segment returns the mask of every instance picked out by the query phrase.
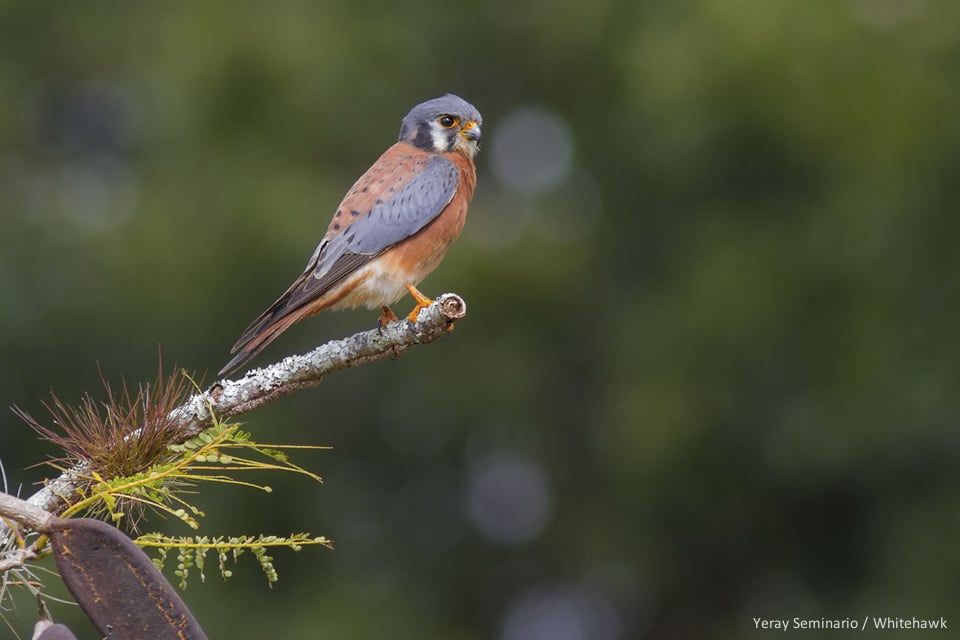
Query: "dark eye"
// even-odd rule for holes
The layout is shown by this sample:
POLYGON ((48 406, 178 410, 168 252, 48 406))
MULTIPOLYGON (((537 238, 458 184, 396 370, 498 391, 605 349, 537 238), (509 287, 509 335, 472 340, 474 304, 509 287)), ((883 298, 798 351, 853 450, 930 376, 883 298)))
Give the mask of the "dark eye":
POLYGON ((440 116, 437 121, 442 127, 447 128, 451 128, 455 126, 459 123, 459 119, 457 117, 450 115, 446 114, 440 116))

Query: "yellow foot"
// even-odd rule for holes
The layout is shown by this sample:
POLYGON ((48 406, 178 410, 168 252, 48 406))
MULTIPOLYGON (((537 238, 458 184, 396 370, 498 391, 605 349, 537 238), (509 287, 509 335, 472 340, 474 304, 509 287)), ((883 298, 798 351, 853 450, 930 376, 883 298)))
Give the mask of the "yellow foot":
POLYGON ((407 319, 411 322, 416 322, 418 316, 421 310, 430 306, 434 301, 423 294, 416 287, 411 284, 407 284, 406 286, 410 294, 416 300, 416 305, 407 316, 407 319))
POLYGON ((398 318, 389 306, 385 305, 381 307, 382 311, 382 315, 378 317, 377 325, 379 329, 380 328, 392 322, 398 321, 398 318))

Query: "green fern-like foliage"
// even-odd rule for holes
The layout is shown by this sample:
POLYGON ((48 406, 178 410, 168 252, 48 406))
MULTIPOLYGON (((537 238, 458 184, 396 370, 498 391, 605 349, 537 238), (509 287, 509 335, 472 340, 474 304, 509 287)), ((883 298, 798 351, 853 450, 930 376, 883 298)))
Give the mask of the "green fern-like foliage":
MULTIPOLYGON (((186 498, 197 493, 199 483, 212 482, 271 492, 271 486, 240 479, 237 474, 255 471, 279 471, 297 473, 319 482, 319 476, 293 463, 286 454, 287 449, 318 448, 257 443, 236 424, 229 424, 215 419, 214 424, 195 437, 178 444, 167 445, 171 455, 168 461, 154 465, 147 471, 124 477, 99 478, 65 514, 93 513, 116 521, 124 520, 131 505, 138 511, 151 510, 173 516, 196 530, 204 513, 186 498)), ((179 579, 179 587, 185 590, 192 568, 204 580, 205 558, 211 549, 217 552, 220 574, 225 579, 233 575, 227 566, 228 555, 235 563, 244 551, 249 551, 258 562, 270 586, 279 579, 271 557, 265 553, 269 547, 285 547, 298 551, 305 545, 333 546, 327 538, 298 533, 285 537, 271 535, 172 537, 154 533, 142 535, 134 540, 138 545, 157 549, 158 555, 153 562, 162 569, 170 552, 177 551, 177 567, 174 573, 179 579)))
POLYGON ((196 492, 198 484, 204 482, 228 484, 271 492, 271 486, 238 479, 237 473, 257 471, 280 471, 298 473, 319 482, 322 478, 290 461, 284 449, 315 449, 323 447, 273 445, 264 445, 254 442, 249 434, 240 430, 238 424, 229 424, 215 419, 213 425, 196 436, 182 443, 167 445, 168 454, 163 461, 155 463, 145 471, 126 476, 103 478, 96 472, 92 472, 93 483, 83 490, 80 496, 65 513, 64 517, 85 513, 120 521, 128 515, 127 509, 133 507, 138 511, 149 508, 180 519, 193 529, 198 529, 203 512, 185 498, 196 492))
MULTIPOLYGON (((84 479, 74 496, 63 496, 70 506, 61 516, 65 518, 81 516, 98 517, 136 531, 146 513, 155 512, 176 518, 197 531, 205 513, 191 501, 203 483, 219 483, 271 493, 271 486, 250 480, 252 472, 274 471, 294 473, 321 483, 321 477, 295 464, 287 453, 292 450, 326 448, 258 443, 236 423, 229 423, 213 416, 211 426, 185 441, 175 416, 192 391, 200 388, 182 371, 165 379, 161 369, 155 382, 139 387, 135 394, 125 384, 115 393, 105 381, 106 401, 100 403, 87 394, 77 406, 67 405, 54 396, 46 406, 58 430, 48 429, 23 411, 17 412, 43 437, 59 447, 65 454, 49 463, 60 471, 67 469, 84 479)), ((155 563, 162 567, 171 553, 177 553, 176 575, 183 590, 194 573, 205 579, 206 556, 212 549, 217 553, 219 573, 226 579, 232 574, 227 564, 247 551, 256 559, 271 586, 278 576, 268 549, 283 546, 297 551, 306 545, 332 546, 328 539, 299 532, 286 537, 266 535, 168 537, 154 532, 133 540, 141 546, 156 549, 155 563)))
POLYGON ((279 579, 273 563, 273 557, 266 554, 268 548, 285 547, 299 552, 305 545, 319 545, 332 548, 332 542, 324 537, 314 537, 306 533, 294 533, 287 537, 267 535, 231 537, 219 536, 211 538, 206 536, 186 537, 173 537, 155 533, 141 535, 135 541, 140 547, 157 549, 158 554, 152 561, 162 571, 172 550, 177 552, 177 569, 173 572, 179 579, 180 590, 186 589, 191 570, 195 568, 202 582, 206 579, 205 571, 207 554, 212 550, 217 554, 218 571, 225 580, 233 575, 228 565, 231 560, 234 564, 245 551, 250 551, 260 566, 270 586, 279 579))

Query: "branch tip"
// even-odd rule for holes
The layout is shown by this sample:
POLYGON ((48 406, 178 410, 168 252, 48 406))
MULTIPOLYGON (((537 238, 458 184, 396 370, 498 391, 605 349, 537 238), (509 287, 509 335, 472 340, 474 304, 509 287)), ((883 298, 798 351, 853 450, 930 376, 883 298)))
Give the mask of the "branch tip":
POLYGON ((466 302, 459 295, 452 293, 444 293, 436 299, 435 304, 438 304, 442 315, 450 322, 463 318, 466 314, 466 302))

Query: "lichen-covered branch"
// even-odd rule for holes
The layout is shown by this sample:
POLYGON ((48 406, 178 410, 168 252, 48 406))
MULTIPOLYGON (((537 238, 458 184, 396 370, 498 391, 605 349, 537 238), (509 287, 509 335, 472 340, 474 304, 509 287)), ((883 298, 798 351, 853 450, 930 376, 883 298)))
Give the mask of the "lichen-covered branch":
MULTIPOLYGON (((44 530, 53 518, 52 514, 26 501, 7 494, 0 492, 0 522, 5 523, 15 522, 34 530, 44 530)), ((10 569, 14 569, 35 558, 36 550, 30 545, 11 548, 7 553, 0 555, 0 575, 10 569)), ((6 531, 5 526, 0 532, 6 531)))
POLYGON ((33 530, 41 530, 45 528, 52 515, 48 512, 32 504, 28 501, 0 492, 0 518, 11 520, 22 524, 33 530))
MULTIPOLYGON (((318 385, 326 375, 372 361, 396 356, 411 346, 429 343, 446 334, 452 327, 454 321, 464 317, 467 309, 464 300, 456 294, 448 293, 440 296, 428 307, 420 311, 416 323, 403 320, 345 338, 331 341, 306 354, 290 356, 277 363, 249 371, 241 379, 216 381, 207 391, 196 394, 173 411, 182 442, 194 436, 211 424, 213 414, 222 419, 242 414, 298 390, 318 385)), ((26 501, 32 507, 49 514, 60 515, 68 506, 68 501, 82 482, 86 470, 82 464, 50 481, 26 501)), ((9 533, 5 525, 0 522, 0 547, 9 533)), ((22 524, 31 527, 30 522, 16 518, 22 524)))

